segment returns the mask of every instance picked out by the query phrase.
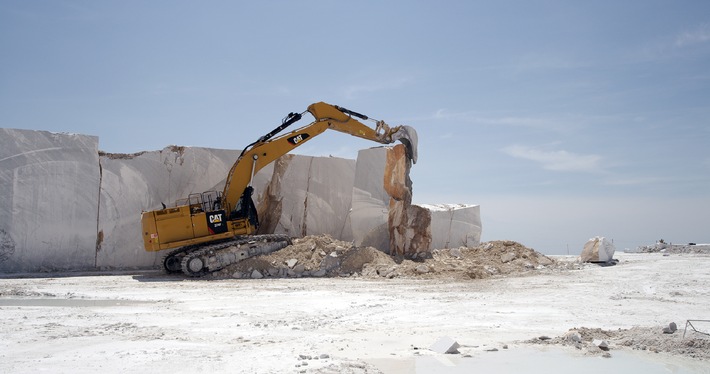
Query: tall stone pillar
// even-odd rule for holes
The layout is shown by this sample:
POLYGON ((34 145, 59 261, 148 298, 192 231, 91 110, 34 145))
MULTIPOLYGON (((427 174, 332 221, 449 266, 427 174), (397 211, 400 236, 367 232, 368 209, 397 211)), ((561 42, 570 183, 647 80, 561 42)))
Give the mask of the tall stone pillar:
POLYGON ((384 188, 390 196, 388 219, 390 242, 390 254, 395 255, 401 255, 409 257, 415 257, 429 252, 432 240, 431 227, 431 215, 429 210, 412 204, 412 182, 409 176, 412 164, 406 153, 405 145, 399 144, 395 146, 387 148, 384 178, 384 188))

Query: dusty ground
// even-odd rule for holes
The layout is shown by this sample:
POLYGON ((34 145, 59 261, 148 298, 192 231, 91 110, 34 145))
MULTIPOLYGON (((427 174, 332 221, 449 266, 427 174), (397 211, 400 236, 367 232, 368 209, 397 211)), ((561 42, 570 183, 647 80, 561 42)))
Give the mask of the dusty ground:
MULTIPOLYGON (((694 254, 617 254, 618 265, 605 267, 589 264, 575 264, 573 258, 555 257, 548 261, 520 245, 498 243, 505 247, 515 247, 516 258, 498 262, 505 251, 491 257, 474 272, 466 261, 477 249, 435 254, 433 259, 417 262, 395 261, 387 267, 406 266, 395 270, 354 271, 356 262, 348 269, 344 251, 339 271, 344 275, 302 278, 265 276, 261 279, 187 279, 150 272, 125 275, 0 278, 0 372, 24 373, 49 372, 154 372, 341 373, 416 372, 412 365, 394 371, 383 362, 408 362, 417 357, 457 357, 464 361, 496 356, 523 347, 543 347, 552 344, 581 357, 608 354, 612 363, 624 352, 645 352, 659 360, 680 360, 702 366, 710 359, 707 336, 692 331, 682 338, 686 320, 710 319, 710 256, 694 254), (442 355, 426 349, 445 335, 461 344, 458 355, 442 355), (594 338, 608 341, 609 351, 602 351, 592 345, 594 338), (675 321, 680 331, 663 335, 662 328, 675 321), (502 267, 519 261, 513 272, 502 267), (424 263, 430 271, 415 269, 424 263), (569 337, 578 332, 578 342, 569 337)), ((276 265, 300 254, 292 252, 279 259, 261 259, 270 266, 276 265)), ((698 328, 710 331, 710 324, 695 323, 698 328)))

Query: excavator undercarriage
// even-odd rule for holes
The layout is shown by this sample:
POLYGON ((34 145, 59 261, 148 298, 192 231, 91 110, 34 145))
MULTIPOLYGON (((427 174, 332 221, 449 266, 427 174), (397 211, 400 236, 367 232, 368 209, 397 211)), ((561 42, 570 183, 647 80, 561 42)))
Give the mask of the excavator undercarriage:
POLYGON ((256 235, 244 236, 207 244, 186 246, 171 251, 163 258, 163 265, 166 273, 183 273, 188 276, 199 277, 222 269, 234 263, 253 257, 274 252, 292 244, 290 237, 284 235, 268 234, 266 235, 256 235))

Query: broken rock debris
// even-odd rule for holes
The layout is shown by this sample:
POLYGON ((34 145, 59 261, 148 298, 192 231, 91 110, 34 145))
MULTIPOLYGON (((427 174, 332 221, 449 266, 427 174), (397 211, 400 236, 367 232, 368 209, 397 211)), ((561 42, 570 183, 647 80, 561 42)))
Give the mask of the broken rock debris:
POLYGON ((293 244, 279 251, 239 262, 211 275, 217 278, 229 277, 238 278, 247 278, 256 270, 266 277, 337 277, 350 276, 370 278, 402 278, 413 277, 422 278, 477 279, 533 272, 564 265, 516 242, 505 241, 488 242, 475 247, 460 247, 453 251, 448 249, 434 250, 428 258, 409 259, 393 257, 371 247, 360 247, 323 235, 294 239, 293 244), (501 253, 513 253, 515 258, 505 263, 501 262, 501 253))

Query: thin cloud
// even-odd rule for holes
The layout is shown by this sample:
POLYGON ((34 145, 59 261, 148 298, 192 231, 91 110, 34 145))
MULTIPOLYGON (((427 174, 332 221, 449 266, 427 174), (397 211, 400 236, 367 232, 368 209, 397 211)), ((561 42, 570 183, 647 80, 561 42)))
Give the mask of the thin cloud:
POLYGON ((583 155, 577 154, 563 150, 553 151, 545 151, 526 146, 518 145, 512 145, 502 149, 503 152, 513 157, 536 162, 542 165, 543 168, 547 170, 567 172, 587 172, 598 173, 604 171, 600 164, 602 159, 601 156, 592 154, 588 155, 583 155))
POLYGON ((364 84, 352 85, 345 88, 344 93, 345 97, 349 99, 355 98, 357 96, 362 93, 369 93, 381 91, 387 91, 399 89, 411 80, 408 78, 396 78, 398 79, 393 79, 374 82, 364 84))
POLYGON ((710 41, 710 24, 703 24, 692 30, 686 31, 677 36, 675 43, 676 47, 683 47, 696 44, 704 43, 710 41))
POLYGON ((475 111, 453 112, 443 108, 437 110, 430 116, 422 118, 416 118, 412 120, 423 121, 438 120, 471 123, 484 125, 499 126, 522 127, 546 130, 548 131, 563 132, 568 131, 574 127, 573 123, 579 123, 584 122, 580 119, 560 119, 536 117, 512 116, 503 116, 499 117, 482 115, 475 111))
POLYGON ((667 178, 653 177, 639 177, 637 178, 621 178, 613 179, 609 180, 604 183, 605 185, 616 186, 623 186, 646 185, 669 181, 667 178))
POLYGON ((539 118, 507 116, 508 117, 487 117, 481 116, 474 112, 451 112, 446 109, 439 109, 432 115, 432 119, 447 120, 453 120, 486 124, 497 125, 526 126, 524 127, 541 127, 551 123, 550 122, 539 118))

